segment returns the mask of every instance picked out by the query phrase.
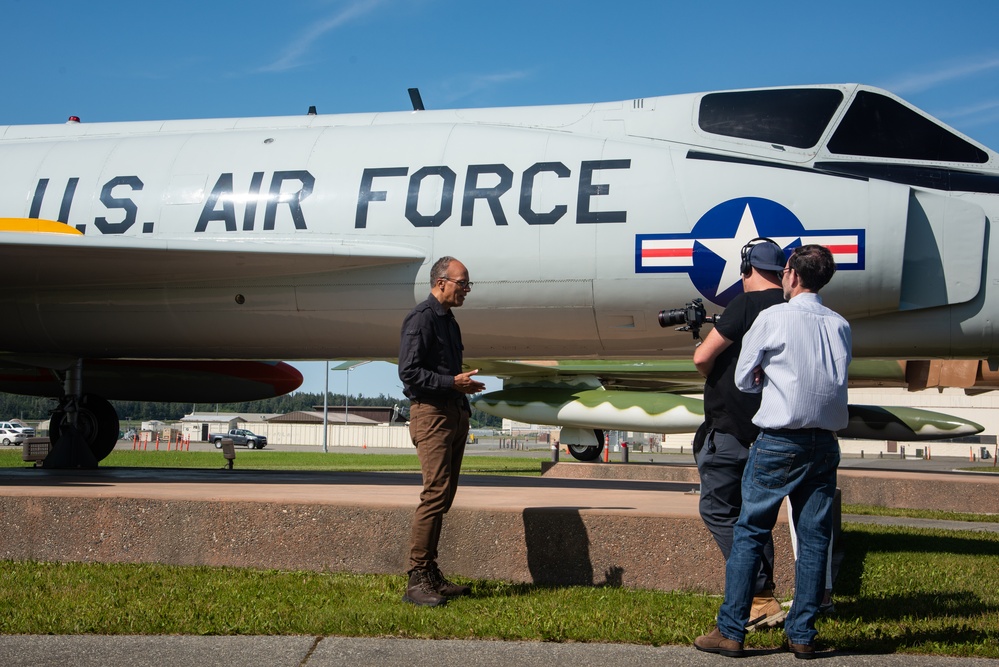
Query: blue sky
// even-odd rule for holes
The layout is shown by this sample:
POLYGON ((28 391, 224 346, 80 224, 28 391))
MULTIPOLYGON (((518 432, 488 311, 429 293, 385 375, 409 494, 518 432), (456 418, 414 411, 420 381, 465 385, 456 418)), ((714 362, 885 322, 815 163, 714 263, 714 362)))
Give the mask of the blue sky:
MULTIPOLYGON (((61 123, 74 114, 85 122, 299 114, 316 104, 320 113, 410 109, 407 87, 419 87, 427 108, 510 106, 605 101, 721 89, 794 84, 856 82, 885 87, 976 140, 999 151, 999 43, 995 39, 999 5, 995 0, 879 2, 844 0, 834 3, 635 0, 507 0, 495 3, 444 0, 245 0, 235 3, 177 0, 168 3, 5 0, 0 42, 0 124, 61 123)), ((394 366, 384 363, 362 366, 350 372, 350 394, 402 396, 394 366)), ((322 363, 308 364, 305 390, 322 392, 325 377, 322 363)), ((331 373, 331 391, 343 393, 346 373, 331 373)))

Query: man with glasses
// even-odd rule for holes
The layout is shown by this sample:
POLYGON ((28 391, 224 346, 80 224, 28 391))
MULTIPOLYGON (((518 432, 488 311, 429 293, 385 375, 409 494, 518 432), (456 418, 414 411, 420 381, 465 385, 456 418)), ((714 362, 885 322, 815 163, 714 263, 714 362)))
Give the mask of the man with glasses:
POLYGON ((431 291, 429 297, 408 314, 402 325, 399 359, 399 376, 404 385, 404 394, 411 400, 409 425, 412 442, 416 446, 423 479, 423 488, 412 524, 407 589, 402 600, 421 606, 438 606, 446 603, 447 598, 469 594, 471 588, 448 581, 437 566, 438 545, 444 514, 449 510, 455 496, 469 425, 470 408, 467 395, 483 391, 486 385, 472 378, 479 370, 462 372, 463 351, 460 330, 451 309, 461 306, 472 287, 466 267, 456 259, 445 256, 436 261, 430 272, 431 291))
MULTIPOLYGON (((741 484, 750 448, 760 429, 751 422, 760 405, 760 395, 741 392, 735 385, 734 374, 744 336, 762 311, 784 301, 780 276, 786 262, 784 250, 772 239, 761 237, 752 240, 741 249, 740 256, 743 292, 730 302, 720 320, 695 350, 693 360, 698 370, 706 379, 704 389, 705 422, 698 430, 694 443, 694 455, 700 478, 699 510, 701 517, 727 562, 731 551, 733 530, 742 506, 741 484)), ((754 579, 754 597, 746 630, 777 626, 787 614, 774 595, 774 547, 769 539, 764 546, 759 568, 754 579)))
POLYGON ((789 497, 798 543, 794 601, 784 623, 789 648, 797 658, 812 658, 815 654, 815 619, 824 593, 826 562, 831 531, 839 449, 836 432, 848 425, 847 368, 851 359, 851 330, 845 319, 823 305, 817 292, 829 282, 836 268, 831 252, 821 245, 804 245, 794 250, 782 275, 782 288, 787 301, 761 313, 744 339, 735 374, 736 385, 745 392, 762 392, 761 406, 752 421, 762 430, 751 448, 742 487, 742 508, 733 535, 732 551, 726 567, 725 598, 712 631, 695 639, 694 646, 700 650, 733 657, 742 656, 746 622, 752 601, 752 579, 784 498, 789 497))

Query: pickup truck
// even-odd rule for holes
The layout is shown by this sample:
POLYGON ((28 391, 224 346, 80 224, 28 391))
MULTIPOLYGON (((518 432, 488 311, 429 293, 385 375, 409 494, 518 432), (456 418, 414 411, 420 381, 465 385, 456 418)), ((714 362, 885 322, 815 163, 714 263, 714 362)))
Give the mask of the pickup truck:
POLYGON ((227 438, 232 439, 234 445, 246 446, 250 449, 261 449, 265 447, 267 443, 267 438, 245 429, 232 429, 226 434, 210 434, 209 439, 217 449, 221 449, 222 445, 222 439, 227 438))
POLYGON ((36 431, 31 427, 25 426, 18 422, 8 421, 0 421, 0 429, 4 429, 8 431, 16 432, 21 434, 25 437, 34 437, 36 431))

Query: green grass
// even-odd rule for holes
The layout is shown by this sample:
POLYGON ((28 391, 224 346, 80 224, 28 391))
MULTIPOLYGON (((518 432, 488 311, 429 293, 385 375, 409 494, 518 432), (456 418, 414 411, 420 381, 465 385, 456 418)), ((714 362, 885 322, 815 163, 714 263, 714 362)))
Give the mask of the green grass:
MULTIPOLYGON (((293 452, 260 450, 250 451, 237 450, 234 467, 242 470, 375 472, 391 471, 404 472, 420 472, 420 466, 416 453, 408 454, 293 452)), ((116 450, 101 462, 101 467, 138 467, 184 469, 219 469, 225 462, 220 452, 188 451, 148 451, 116 450)), ((489 456, 465 456, 462 468, 462 474, 479 474, 541 476, 540 458, 489 456)), ((0 453, 0 468, 28 467, 32 464, 21 461, 21 449, 2 449, 0 453)))
POLYGON ((949 511, 899 508, 889 508, 871 505, 853 504, 842 504, 842 514, 849 514, 875 516, 886 516, 954 521, 999 523, 999 514, 971 513, 965 513, 949 511))
MULTIPOLYGON (((417 608, 400 601, 405 581, 401 576, 122 564, 7 562, 0 569, 0 634, 64 634, 317 635, 605 642, 659 645, 688 643, 711 626, 721 600, 715 596, 606 587, 549 587, 456 578, 473 586, 473 595, 438 609, 417 608)), ((820 618, 818 628, 823 645, 837 650, 867 653, 909 653, 999 658, 999 535, 846 524, 842 535, 846 554, 836 587, 836 614, 820 618)), ((780 630, 750 634, 746 645, 753 648, 777 647, 784 639, 780 630)))

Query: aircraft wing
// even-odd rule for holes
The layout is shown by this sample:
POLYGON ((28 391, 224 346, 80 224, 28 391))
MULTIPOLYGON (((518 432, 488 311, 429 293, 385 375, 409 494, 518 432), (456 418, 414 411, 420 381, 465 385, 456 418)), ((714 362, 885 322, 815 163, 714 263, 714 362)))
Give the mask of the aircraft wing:
MULTIPOLYGON (((284 395, 297 389, 302 383, 303 377, 295 367, 283 362, 232 360, 85 359, 82 363, 87 373, 86 390, 109 399, 164 402, 220 403, 252 401, 284 395)), ((62 384, 67 371, 76 360, 60 356, 40 357, 21 355, 0 355, 0 391, 32 396, 57 397, 62 394, 62 384)))
MULTIPOLYGON (((695 431, 704 420, 703 401, 688 395, 703 392, 703 382, 691 361, 622 360, 508 361, 468 360, 467 366, 504 379, 504 389, 477 396, 474 405, 486 413, 527 423, 551 424, 575 429, 570 436, 579 435, 574 431, 615 429, 657 433, 687 433, 695 431)), ((850 404, 850 424, 838 434, 845 438, 913 441, 946 439, 980 433, 984 428, 975 422, 928 410, 850 404)), ((859 360, 850 365, 851 386, 906 386, 906 362, 883 360, 859 360)))
POLYGON ((413 247, 332 237, 319 243, 314 236, 307 240, 234 240, 221 238, 197 239, 121 236, 85 236, 63 223, 45 220, 0 218, 0 259, 6 271, 5 284, 8 288, 85 287, 195 283, 325 274, 338 271, 425 261, 425 252, 413 247))

